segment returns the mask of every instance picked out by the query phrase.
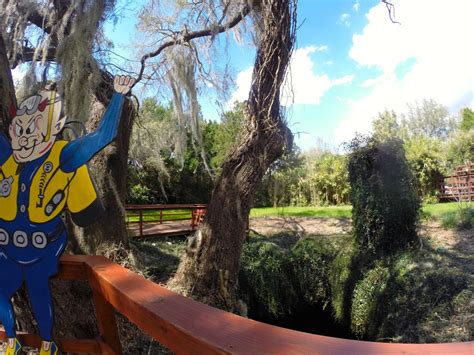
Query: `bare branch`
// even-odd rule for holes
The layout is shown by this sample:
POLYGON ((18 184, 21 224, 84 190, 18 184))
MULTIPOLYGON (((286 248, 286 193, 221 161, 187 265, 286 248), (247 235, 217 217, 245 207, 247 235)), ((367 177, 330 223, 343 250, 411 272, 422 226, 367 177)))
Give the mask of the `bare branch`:
POLYGON ((251 10, 251 6, 247 3, 237 15, 230 21, 226 24, 213 27, 193 32, 181 31, 178 36, 174 39, 164 43, 157 49, 154 51, 144 55, 141 60, 141 68, 138 76, 136 81, 134 85, 135 85, 142 79, 145 68, 146 67, 145 62, 149 59, 157 56, 161 54, 163 50, 171 46, 184 44, 194 39, 199 38, 210 36, 213 36, 217 34, 222 33, 234 27, 238 24, 249 14, 251 10))

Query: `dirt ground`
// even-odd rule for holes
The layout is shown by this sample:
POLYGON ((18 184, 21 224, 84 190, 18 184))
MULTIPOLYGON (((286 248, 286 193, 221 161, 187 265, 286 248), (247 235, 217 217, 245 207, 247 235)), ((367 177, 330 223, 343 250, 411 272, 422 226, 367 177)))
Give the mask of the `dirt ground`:
MULTIPOLYGON (((351 233, 351 220, 346 218, 322 218, 300 217, 259 217, 250 219, 250 229, 255 232, 267 236, 284 232, 289 232, 296 233, 301 236, 310 235, 326 235, 324 236, 347 234, 351 233)), ((419 233, 423 243, 428 243, 435 248, 456 249, 467 257, 474 255, 474 228, 465 230, 449 229, 444 229, 437 221, 425 221, 420 226, 419 233)))
POLYGON ((296 233, 302 236, 307 235, 332 235, 349 234, 351 230, 351 220, 346 218, 324 218, 298 217, 259 217, 250 219, 250 229, 258 234, 267 235, 267 236, 284 232, 289 232, 296 233))

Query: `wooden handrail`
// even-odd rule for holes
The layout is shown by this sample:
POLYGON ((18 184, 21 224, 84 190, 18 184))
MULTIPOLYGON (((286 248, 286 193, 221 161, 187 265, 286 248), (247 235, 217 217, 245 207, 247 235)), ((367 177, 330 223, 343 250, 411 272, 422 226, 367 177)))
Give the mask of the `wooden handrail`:
MULTIPOLYGON (((350 340, 310 334, 282 328, 244 318, 197 302, 172 292, 120 266, 101 256, 74 256, 68 255, 62 257, 60 271, 57 277, 64 279, 87 279, 95 295, 101 296, 99 303, 94 296, 94 302, 99 323, 100 340, 59 340, 62 351, 95 353, 112 354, 120 354, 121 350, 116 331, 115 319, 110 317, 112 308, 119 312, 146 333, 175 352, 185 354, 342 354, 467 354, 474 354, 474 342, 438 344, 404 344, 382 343, 350 340)), ((33 347, 38 344, 39 338, 29 335, 21 335, 23 342, 33 347)))
POLYGON ((182 209, 207 208, 207 204, 151 204, 147 205, 133 204, 127 204, 125 207, 126 210, 161 210, 178 209, 182 209))
POLYGON ((152 205, 126 205, 125 207, 126 211, 136 213, 128 216, 126 222, 128 227, 129 226, 138 224, 138 236, 144 236, 144 224, 162 224, 170 222, 174 222, 189 221, 190 231, 194 231, 202 219, 208 206, 204 204, 156 204, 152 205), (183 210, 186 212, 172 213, 163 213, 168 210, 183 210), (149 214, 145 216, 144 211, 156 211, 158 214, 149 214), (131 216, 138 217, 138 221, 130 221, 129 217, 131 216))

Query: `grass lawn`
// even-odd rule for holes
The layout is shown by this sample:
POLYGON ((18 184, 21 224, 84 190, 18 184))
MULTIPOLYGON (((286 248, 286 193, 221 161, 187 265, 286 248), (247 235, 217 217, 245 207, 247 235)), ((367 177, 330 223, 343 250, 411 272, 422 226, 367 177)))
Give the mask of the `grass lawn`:
MULTIPOLYGON (((191 214, 192 216, 191 210, 174 209, 172 210, 163 210, 162 215, 162 221, 170 221, 184 218, 191 219, 191 214)), ((160 218, 160 210, 143 210, 143 221, 152 221, 157 222, 160 218)), ((130 222, 139 222, 139 211, 127 211, 127 220, 130 222)))
MULTIPOLYGON (((326 218, 351 218, 352 207, 349 205, 343 205, 341 206, 313 207, 281 207, 273 208, 269 207, 265 208, 255 208, 251 210, 250 217, 265 217, 269 216, 292 217, 303 217, 326 218)), ((422 210, 422 217, 426 219, 440 220, 448 214, 456 212, 459 208, 457 202, 450 202, 448 203, 443 203, 423 205, 422 210)))
POLYGON ((289 206, 291 207, 263 208, 255 208, 251 210, 250 217, 265 217, 269 216, 292 217, 307 217, 330 218, 330 217, 337 218, 350 218, 351 216, 352 206, 348 205, 342 206, 313 207, 297 207, 289 206))
MULTIPOLYGON (((423 218, 431 218, 436 220, 440 219, 447 214, 452 213, 458 211, 459 207, 457 202, 445 202, 447 203, 429 204, 423 206, 422 213, 423 218)), ((471 208, 474 207, 474 204, 471 204, 471 208)))
MULTIPOLYGON (((297 207, 293 206, 285 207, 276 207, 254 208, 251 210, 250 217, 269 217, 273 216, 282 217, 301 217, 324 218, 351 218, 352 206, 348 205, 342 205, 340 206, 312 207, 297 207)), ((429 219, 437 221, 442 221, 451 215, 456 214, 459 210, 459 205, 455 202, 443 203, 423 205, 422 210, 422 219, 429 219)), ((167 210, 163 212, 163 221, 171 220, 179 218, 191 218, 191 210, 167 210)), ((159 211, 149 210, 145 210, 143 217, 144 221, 159 220, 159 211)), ((127 217, 129 221, 139 221, 138 212, 133 213, 129 211, 127 217)), ((474 209, 474 204, 471 203, 471 209, 474 209)))

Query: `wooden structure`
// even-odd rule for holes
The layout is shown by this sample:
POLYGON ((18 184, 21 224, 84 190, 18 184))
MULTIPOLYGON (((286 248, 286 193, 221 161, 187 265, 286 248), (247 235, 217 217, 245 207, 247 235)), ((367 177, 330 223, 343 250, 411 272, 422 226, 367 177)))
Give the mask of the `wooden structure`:
MULTIPOLYGON (((174 293, 116 264, 101 256, 77 256, 67 255, 62 257, 60 270, 57 278, 69 280, 86 280, 92 289, 98 327, 100 334, 99 339, 59 339, 58 344, 61 350, 70 353, 123 354, 115 319, 115 312, 119 312, 146 333, 176 353, 183 354, 329 354, 333 355, 360 354, 374 355, 393 354, 443 354, 472 355, 474 351, 474 342, 438 344, 399 344, 368 342, 335 338, 305 333, 277 327, 238 316, 197 302, 174 293)), ((20 341, 26 346, 37 347, 41 344, 38 336, 27 334, 19 334, 20 341)), ((0 338, 5 340, 5 334, 0 332, 0 338)))
POLYGON ((127 217, 127 227, 132 236, 137 236, 139 237, 153 235, 180 235, 192 233, 201 221, 207 209, 207 205, 201 204, 176 204, 172 205, 158 204, 153 205, 126 205, 127 217))
POLYGON ((469 162, 456 168, 454 172, 451 176, 444 177, 444 180, 440 187, 440 195, 439 197, 440 201, 474 201, 474 163, 469 162))

